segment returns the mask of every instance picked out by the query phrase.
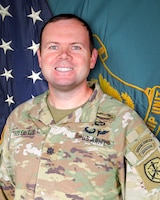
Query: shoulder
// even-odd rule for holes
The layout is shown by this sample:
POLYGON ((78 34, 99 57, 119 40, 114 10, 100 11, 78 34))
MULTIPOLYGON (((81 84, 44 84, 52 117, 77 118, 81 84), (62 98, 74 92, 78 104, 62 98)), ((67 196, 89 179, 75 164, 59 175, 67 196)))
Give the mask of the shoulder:
POLYGON ((118 100, 111 96, 103 92, 99 84, 97 83, 92 83, 94 87, 94 96, 96 96, 96 101, 98 98, 98 106, 102 109, 106 110, 107 111, 114 111, 115 109, 116 113, 120 110, 128 110, 132 112, 133 109, 132 109, 127 105, 118 100))
POLYGON ((11 118, 19 116, 22 116, 23 112, 24 113, 30 112, 33 109, 37 107, 38 108, 40 109, 45 102, 46 104, 46 100, 48 92, 47 90, 46 92, 31 99, 30 99, 23 103, 17 106, 11 113, 8 118, 10 119, 11 118))
POLYGON ((138 115, 135 110, 132 109, 132 108, 118 100, 106 94, 103 94, 102 99, 101 97, 100 105, 99 105, 101 110, 103 110, 107 112, 111 112, 117 116, 117 117, 125 114, 126 113, 130 113, 136 116, 137 118, 138 116, 138 115))

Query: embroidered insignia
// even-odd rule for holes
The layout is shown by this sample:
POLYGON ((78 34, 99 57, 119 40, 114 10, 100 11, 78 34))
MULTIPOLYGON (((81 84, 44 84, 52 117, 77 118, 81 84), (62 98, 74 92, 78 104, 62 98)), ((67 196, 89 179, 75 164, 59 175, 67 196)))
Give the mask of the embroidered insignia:
POLYGON ((103 131, 98 130, 97 136, 101 135, 99 134, 105 135, 103 134, 109 133, 109 131, 101 130, 103 131))
POLYGON ((47 149, 47 154, 51 155, 54 154, 54 149, 50 147, 50 148, 47 149))
POLYGON ((90 134, 92 134, 96 132, 96 129, 94 128, 89 127, 85 127, 85 131, 90 134))
POLYGON ((135 149, 136 156, 137 155, 141 155, 139 156, 144 157, 146 154, 148 152, 154 148, 155 146, 154 140, 150 137, 146 138, 145 138, 142 140, 140 142, 135 149))
POLYGON ((154 158, 150 160, 144 165, 144 169, 147 177, 150 181, 157 183, 160 183, 160 159, 159 157, 155 157, 157 158, 154 158))
POLYGON ((35 135, 35 130, 31 130, 30 129, 26 130, 14 130, 13 133, 15 136, 31 136, 35 135))
POLYGON ((90 127, 86 127, 84 128, 85 132, 86 132, 90 134, 93 134, 97 132, 97 136, 99 136, 101 133, 103 135, 109 132, 110 131, 102 130, 97 130, 94 128, 90 127))
POLYGON ((103 120, 110 122, 114 120, 115 118, 115 116, 110 114, 104 113, 99 112, 98 114, 97 112, 97 120, 96 121, 102 120, 105 121, 103 120))
POLYGON ((83 140, 87 142, 91 142, 92 144, 100 146, 104 146, 105 144, 110 145, 111 144, 110 141, 106 140, 108 141, 101 139, 86 135, 82 135, 82 140, 83 140))
POLYGON ((95 125, 100 126, 104 126, 105 124, 105 122, 99 121, 95 121, 95 125))

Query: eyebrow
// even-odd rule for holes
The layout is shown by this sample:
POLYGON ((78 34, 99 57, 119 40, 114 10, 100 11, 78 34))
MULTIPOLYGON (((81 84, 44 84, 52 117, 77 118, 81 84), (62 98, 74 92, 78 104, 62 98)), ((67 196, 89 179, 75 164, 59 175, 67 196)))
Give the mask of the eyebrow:
MULTIPOLYGON (((52 44, 60 45, 62 43, 58 42, 50 41, 51 42, 47 42, 45 46, 52 44)), ((84 46, 83 43, 79 42, 72 42, 68 44, 71 45, 79 45, 84 46)))

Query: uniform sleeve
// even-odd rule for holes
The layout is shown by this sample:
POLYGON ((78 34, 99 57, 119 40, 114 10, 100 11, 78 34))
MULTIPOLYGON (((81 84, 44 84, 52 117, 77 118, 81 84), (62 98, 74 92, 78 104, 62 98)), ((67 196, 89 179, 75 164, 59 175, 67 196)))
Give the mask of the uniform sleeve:
POLYGON ((160 198, 160 189, 157 188, 159 187, 156 187, 149 191, 145 188, 144 182, 140 175, 138 173, 135 168, 127 163, 126 166, 126 183, 125 200, 159 200, 160 198))
POLYGON ((1 138, 0 151, 0 200, 10 200, 14 199, 14 187, 11 181, 10 173, 9 175, 8 173, 7 166, 8 160, 9 154, 8 156, 7 145, 8 147, 7 143, 8 139, 7 138, 6 131, 5 133, 6 128, 3 130, 3 134, 1 134, 5 136, 1 138))
POLYGON ((126 136, 126 155, 125 153, 126 161, 126 180, 125 199, 130 200, 160 200, 160 144, 158 140, 149 130, 141 118, 135 113, 133 116, 134 122, 131 122, 131 127, 127 129, 129 130, 126 136))

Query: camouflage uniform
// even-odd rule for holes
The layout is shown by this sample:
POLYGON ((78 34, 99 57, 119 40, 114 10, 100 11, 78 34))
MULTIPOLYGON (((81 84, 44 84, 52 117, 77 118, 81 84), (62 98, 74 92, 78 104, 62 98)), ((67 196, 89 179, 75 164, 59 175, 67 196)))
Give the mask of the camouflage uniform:
POLYGON ((158 148, 159 143, 152 135, 146 127, 144 123, 133 110, 118 101, 103 93, 96 83, 93 94, 87 102, 81 107, 76 109, 72 114, 55 124, 52 116, 48 109, 46 101, 48 92, 32 99, 16 108, 9 117, 5 126, 3 142, 1 146, 0 175, 1 192, 0 200, 8 199, 23 200, 107 200, 118 200, 122 199, 131 200, 156 200, 160 199, 160 151, 158 148))

